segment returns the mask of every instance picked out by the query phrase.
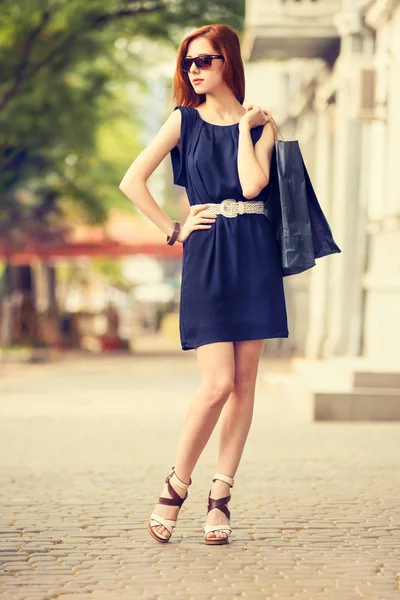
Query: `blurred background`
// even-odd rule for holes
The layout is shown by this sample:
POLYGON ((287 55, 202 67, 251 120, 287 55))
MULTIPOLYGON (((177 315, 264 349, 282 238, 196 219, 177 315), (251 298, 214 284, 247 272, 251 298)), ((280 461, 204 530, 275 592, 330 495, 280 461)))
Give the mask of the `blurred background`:
MULTIPOLYGON (((96 353, 117 350, 135 353, 143 340, 180 351, 178 319, 182 245, 166 246, 165 236, 118 191, 118 184, 130 163, 153 137, 173 108, 171 88, 177 47, 185 34, 202 24, 225 21, 240 33, 246 72, 246 103, 255 102, 271 111, 285 139, 298 139, 319 199, 343 254, 323 258, 311 271, 285 278, 290 338, 266 341, 265 352, 268 356, 328 360, 336 357, 359 358, 400 369, 400 186, 396 161, 400 151, 400 5, 396 0, 226 0, 210 7, 208 2, 151 3, 22 0, 2 3, 0 50, 1 67, 0 96, 0 343, 2 360, 49 360, 70 349, 96 353)), ((147 182, 152 194, 172 219, 185 220, 189 204, 184 189, 173 185, 170 160, 168 156, 147 182)))
MULTIPOLYGON (((0 542, 1 600, 43 600, 51 598, 126 598, 274 598, 312 600, 399 599, 400 584, 398 561, 400 528, 400 174, 400 0, 0 0, 0 542), (187 33, 210 22, 230 24, 240 35, 246 74, 246 105, 254 102, 271 111, 286 141, 298 138, 316 193, 342 253, 319 259, 313 269, 284 279, 290 338, 266 340, 257 382, 254 418, 233 491, 234 544, 225 553, 201 545, 208 489, 217 464, 218 428, 214 430, 193 476, 193 487, 172 541, 161 549, 146 531, 147 520, 172 464, 187 407, 201 381, 196 353, 181 351, 178 323, 182 244, 166 246, 165 237, 117 188, 129 165, 154 136, 173 109, 171 87, 178 45, 187 33)), ((184 188, 174 186, 169 155, 147 181, 151 192, 170 218, 185 221, 189 207, 184 188)))

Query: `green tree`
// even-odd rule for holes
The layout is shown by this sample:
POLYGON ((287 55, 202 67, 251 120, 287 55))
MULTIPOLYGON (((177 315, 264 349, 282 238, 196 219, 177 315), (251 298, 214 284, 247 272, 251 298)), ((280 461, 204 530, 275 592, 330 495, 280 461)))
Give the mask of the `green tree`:
POLYGON ((131 113, 124 89, 125 83, 133 78, 139 86, 144 86, 143 66, 148 57, 144 57, 138 49, 118 52, 118 40, 147 38, 175 46, 183 27, 193 27, 214 22, 226 22, 239 30, 243 18, 244 0, 222 0, 217 5, 208 1, 172 0, 91 0, 87 3, 77 0, 0 0, 0 161, 0 233, 9 235, 28 230, 43 230, 60 235, 65 224, 65 213, 74 205, 81 216, 98 221, 104 219, 107 207, 105 191, 111 182, 117 184, 119 171, 115 161, 98 153, 98 131, 115 121, 129 120, 132 128, 140 126, 131 113))

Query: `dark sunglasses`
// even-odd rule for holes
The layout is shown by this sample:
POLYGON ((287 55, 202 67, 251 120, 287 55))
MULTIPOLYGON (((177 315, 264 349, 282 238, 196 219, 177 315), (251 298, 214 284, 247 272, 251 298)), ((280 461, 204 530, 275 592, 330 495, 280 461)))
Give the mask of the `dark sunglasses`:
POLYGON ((210 68, 212 64, 213 59, 223 58, 222 54, 215 54, 211 55, 202 55, 197 57, 191 58, 183 58, 181 62, 182 68, 184 72, 189 72, 193 63, 193 61, 198 69, 203 69, 210 68))

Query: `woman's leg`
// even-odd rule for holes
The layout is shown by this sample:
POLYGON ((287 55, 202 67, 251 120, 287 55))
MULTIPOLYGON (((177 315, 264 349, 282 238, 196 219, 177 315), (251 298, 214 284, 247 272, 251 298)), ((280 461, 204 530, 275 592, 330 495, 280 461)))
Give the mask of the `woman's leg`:
MULTIPOLYGON (((234 477, 240 461, 252 420, 254 403, 254 396, 260 356, 264 345, 264 340, 250 340, 252 341, 234 342, 235 369, 234 388, 222 410, 219 443, 219 450, 217 468, 217 472, 234 477)), ((228 496, 230 492, 230 485, 217 479, 211 487, 211 497, 217 499, 228 496)), ((213 509, 208 513, 207 524, 214 525, 228 522, 226 515, 218 509, 213 509)), ((209 532, 208 537, 226 537, 226 532, 209 532)))
MULTIPOLYGON (((196 348, 201 374, 201 384, 190 405, 185 418, 178 446, 177 456, 175 462, 175 470, 178 477, 186 483, 190 481, 191 474, 218 420, 224 405, 233 389, 235 372, 235 362, 233 342, 219 342, 200 346, 196 348)), ((164 518, 175 519, 179 509, 175 506, 156 504, 154 511, 164 518)), ((168 539, 169 531, 161 525, 154 528, 162 535, 168 539)), ((173 485, 173 487, 181 497, 185 497, 186 491, 173 485)), ((170 497, 165 483, 161 496, 170 497)))

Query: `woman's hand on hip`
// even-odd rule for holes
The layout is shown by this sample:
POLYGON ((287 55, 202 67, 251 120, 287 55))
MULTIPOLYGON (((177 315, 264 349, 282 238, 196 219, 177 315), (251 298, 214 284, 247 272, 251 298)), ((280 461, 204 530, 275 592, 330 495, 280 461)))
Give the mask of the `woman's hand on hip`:
POLYGON ((197 204, 191 206, 189 214, 178 235, 177 240, 183 243, 188 238, 192 231, 200 229, 210 229, 215 222, 217 215, 205 212, 207 208, 211 204, 197 204))

